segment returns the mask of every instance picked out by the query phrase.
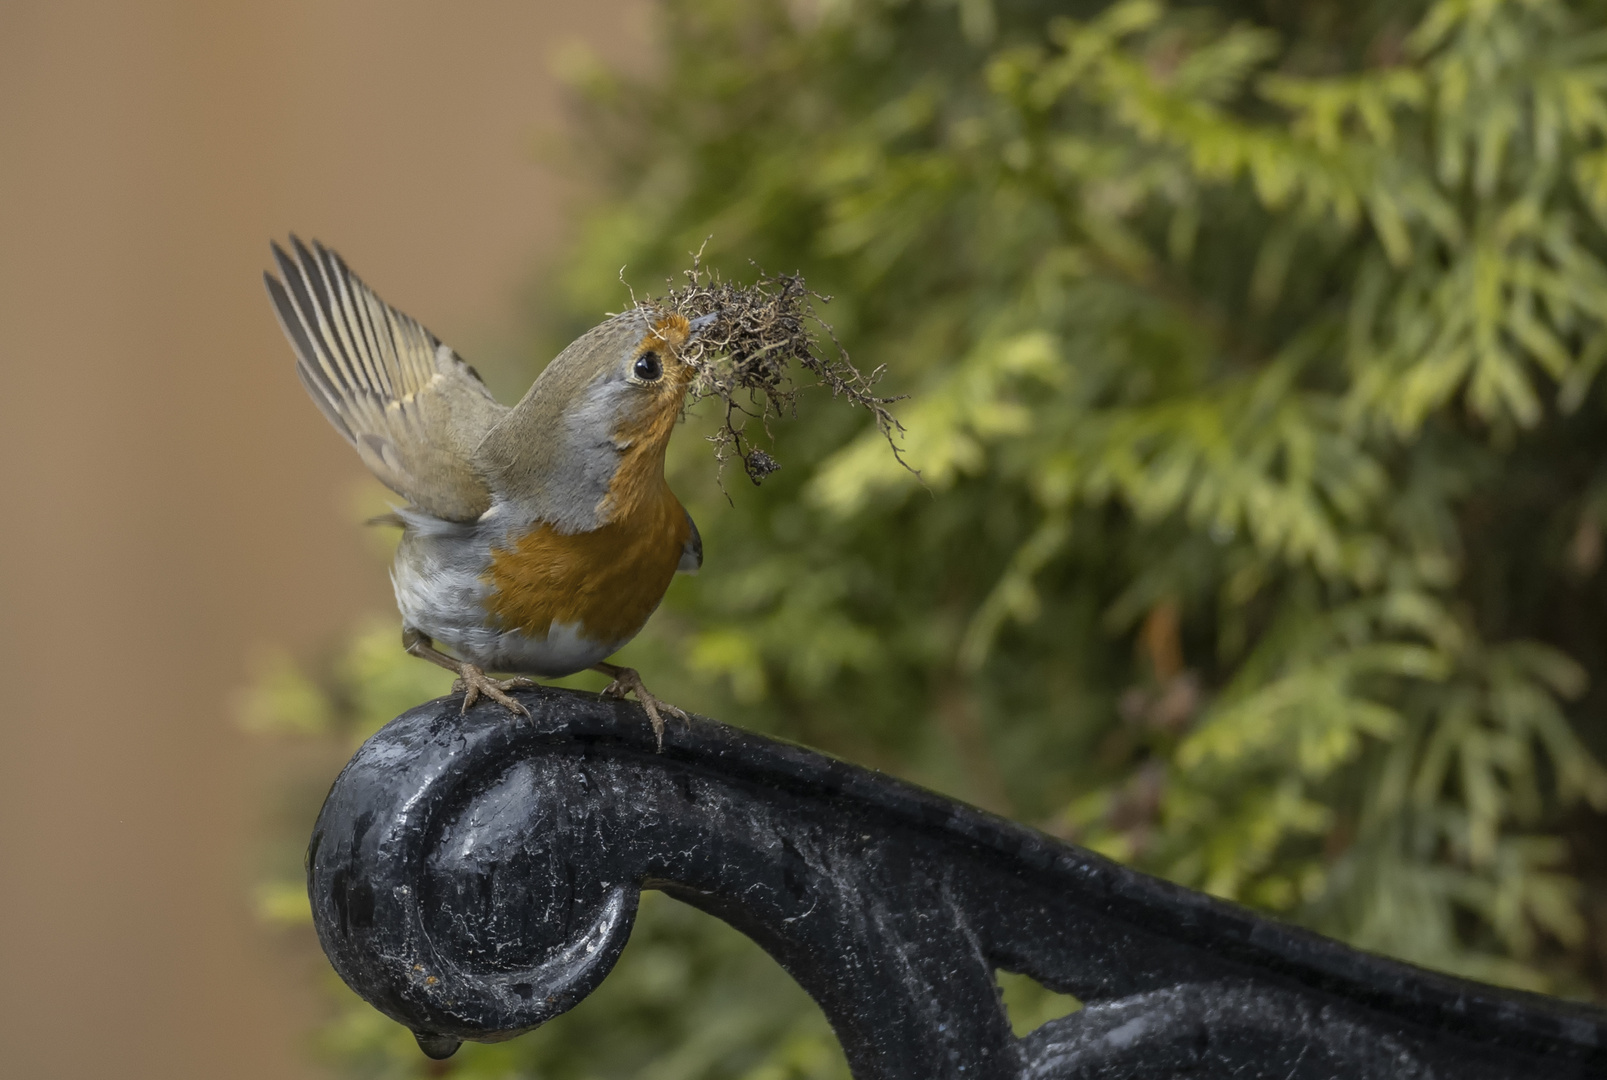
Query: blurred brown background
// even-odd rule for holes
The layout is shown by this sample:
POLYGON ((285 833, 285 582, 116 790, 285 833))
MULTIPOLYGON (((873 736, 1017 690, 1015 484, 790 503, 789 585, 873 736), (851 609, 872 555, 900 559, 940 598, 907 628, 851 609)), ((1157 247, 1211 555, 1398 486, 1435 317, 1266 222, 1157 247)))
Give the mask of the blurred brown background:
POLYGON ((641 3, 295 1, 272 3, 10 1, 0 5, 0 485, 0 663, 7 706, 0 733, 0 1075, 19 1078, 312 1076, 303 1048, 316 995, 251 920, 252 832, 261 816, 260 748, 230 727, 229 703, 255 646, 314 647, 359 613, 389 604, 385 575, 353 523, 352 494, 361 466, 304 398, 260 284, 269 239, 292 231, 336 245, 376 288, 475 361, 515 352, 521 324, 520 293, 561 239, 567 194, 536 148, 562 120, 552 55, 577 38, 614 61, 645 49, 648 19, 641 3))

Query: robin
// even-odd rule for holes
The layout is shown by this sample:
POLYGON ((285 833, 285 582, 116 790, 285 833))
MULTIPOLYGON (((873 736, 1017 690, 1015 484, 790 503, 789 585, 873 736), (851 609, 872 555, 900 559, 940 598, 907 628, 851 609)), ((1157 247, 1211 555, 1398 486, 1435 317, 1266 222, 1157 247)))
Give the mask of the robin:
POLYGON ((391 575, 408 653, 455 672, 465 712, 482 694, 521 716, 529 712, 506 691, 535 685, 526 675, 557 677, 592 668, 613 678, 604 696, 636 694, 662 746, 665 712, 685 719, 685 712, 652 696, 635 670, 605 661, 640 632, 677 572, 694 573, 703 563, 699 531, 664 479, 665 452, 695 372, 682 353, 701 327, 676 313, 637 308, 610 318, 573 342, 550 363, 515 407, 498 404, 472 367, 419 323, 381 301, 333 252, 314 241, 311 250, 292 235, 293 257, 274 243, 273 253, 283 280, 263 275, 280 323, 296 354, 298 376, 316 404, 378 479, 409 502, 382 519, 403 528, 391 575), (487 676, 489 670, 521 675, 504 681, 487 676))

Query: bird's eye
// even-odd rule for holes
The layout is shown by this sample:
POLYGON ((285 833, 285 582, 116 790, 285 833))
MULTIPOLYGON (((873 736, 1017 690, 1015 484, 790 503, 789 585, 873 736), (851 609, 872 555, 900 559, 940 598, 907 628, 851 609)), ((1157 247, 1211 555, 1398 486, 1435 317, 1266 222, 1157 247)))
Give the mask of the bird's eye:
POLYGON ((649 382, 658 380, 662 374, 662 368, 659 356, 655 351, 648 351, 639 356, 636 360, 633 369, 635 377, 640 380, 649 382))

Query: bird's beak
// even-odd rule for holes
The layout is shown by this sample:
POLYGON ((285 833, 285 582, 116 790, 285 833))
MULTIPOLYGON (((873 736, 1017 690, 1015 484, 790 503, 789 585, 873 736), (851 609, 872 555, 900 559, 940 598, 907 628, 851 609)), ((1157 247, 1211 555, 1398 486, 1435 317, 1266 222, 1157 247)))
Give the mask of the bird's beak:
POLYGON ((713 323, 718 317, 721 312, 712 312, 690 320, 689 325, 689 341, 696 338, 699 333, 713 323))

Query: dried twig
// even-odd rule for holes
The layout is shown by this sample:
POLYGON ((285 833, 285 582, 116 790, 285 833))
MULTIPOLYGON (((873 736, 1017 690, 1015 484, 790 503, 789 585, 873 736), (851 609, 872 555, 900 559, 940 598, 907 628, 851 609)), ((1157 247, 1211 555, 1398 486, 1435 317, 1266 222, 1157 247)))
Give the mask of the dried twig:
POLYGON ((721 469, 735 456, 756 486, 780 464, 754 444, 746 425, 757 420, 769 441, 771 417, 795 414, 798 389, 791 371, 794 363, 811 374, 835 396, 870 410, 896 458, 907 467, 896 439, 903 429, 888 407, 898 398, 877 396, 872 389, 883 373, 882 366, 865 375, 853 365, 829 326, 815 311, 814 302, 829 303, 830 297, 810 291, 801 276, 760 274, 752 285, 737 287, 702 267, 699 253, 685 274, 685 284, 671 287, 665 296, 647 303, 656 309, 673 311, 690 319, 713 315, 684 357, 697 371, 689 396, 690 403, 713 397, 723 403, 723 425, 710 437, 721 469))

